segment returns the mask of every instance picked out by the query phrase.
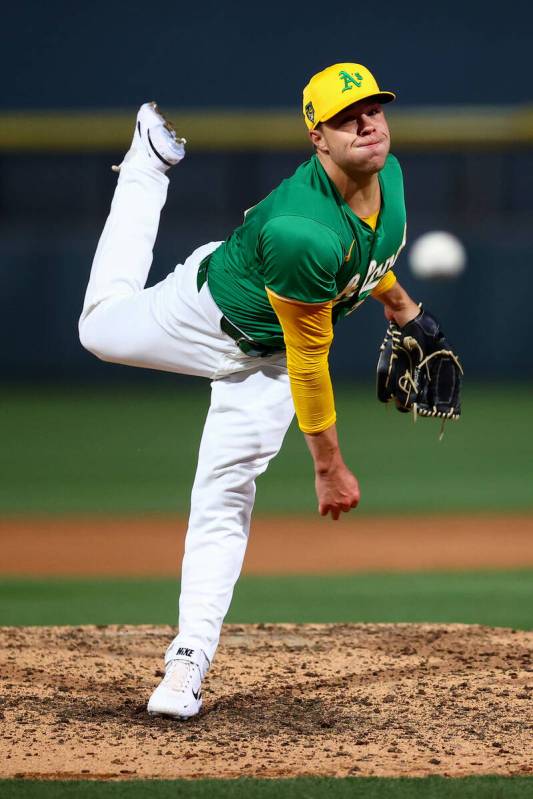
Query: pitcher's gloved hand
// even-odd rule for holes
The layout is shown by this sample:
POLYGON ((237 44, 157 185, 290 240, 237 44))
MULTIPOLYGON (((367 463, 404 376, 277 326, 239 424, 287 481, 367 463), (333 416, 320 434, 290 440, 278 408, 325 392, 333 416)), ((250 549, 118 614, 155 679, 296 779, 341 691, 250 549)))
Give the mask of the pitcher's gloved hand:
POLYGON ((444 336, 436 319, 421 307, 420 314, 401 328, 392 321, 389 324, 380 351, 377 368, 377 395, 379 400, 385 403, 394 400, 398 410, 402 412, 412 411, 417 415, 455 420, 459 419, 461 411, 460 395, 463 370, 458 358, 444 336))

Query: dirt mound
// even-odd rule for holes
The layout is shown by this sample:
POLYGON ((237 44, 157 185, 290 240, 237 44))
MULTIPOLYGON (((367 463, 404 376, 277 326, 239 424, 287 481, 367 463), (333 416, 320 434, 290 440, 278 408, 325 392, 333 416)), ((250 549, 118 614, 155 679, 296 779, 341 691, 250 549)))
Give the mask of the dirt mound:
POLYGON ((0 747, 0 777, 79 778, 280 777, 306 775, 410 775, 533 774, 533 633, 465 625, 274 625, 226 626, 218 654, 205 683, 203 714, 186 723, 147 716, 144 703, 159 679, 162 653, 173 635, 172 627, 124 626, 61 628, 0 628, 1 671, 0 676, 2 733, 0 747))

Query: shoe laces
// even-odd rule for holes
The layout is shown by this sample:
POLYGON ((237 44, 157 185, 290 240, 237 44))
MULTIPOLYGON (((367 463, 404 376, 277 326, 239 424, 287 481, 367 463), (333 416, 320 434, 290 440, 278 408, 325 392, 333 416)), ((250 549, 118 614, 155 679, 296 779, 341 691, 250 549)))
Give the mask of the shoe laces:
POLYGON ((169 662, 166 668, 165 676, 163 681, 170 689, 177 691, 183 691, 187 689, 192 682, 194 674, 194 669, 198 666, 189 660, 181 659, 174 659, 169 662))

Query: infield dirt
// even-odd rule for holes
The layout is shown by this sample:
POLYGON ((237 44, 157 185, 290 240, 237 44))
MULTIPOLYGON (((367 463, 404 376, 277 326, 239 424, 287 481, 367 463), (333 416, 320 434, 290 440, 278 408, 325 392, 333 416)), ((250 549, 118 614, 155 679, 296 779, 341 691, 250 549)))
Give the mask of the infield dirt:
POLYGON ((462 625, 262 625, 225 627, 219 651, 205 683, 205 705, 200 716, 186 723, 146 715, 146 700, 162 674, 155 666, 174 631, 169 627, 0 628, 2 718, 0 777, 132 779, 149 778, 327 775, 420 776, 430 774, 457 776, 478 774, 529 775, 533 773, 533 633, 462 625))
MULTIPOLYGON (((201 715, 186 724, 146 715, 146 699, 161 677, 161 654, 176 631, 170 627, 0 628, 0 777, 132 779, 145 778, 330 775, 420 776, 424 775, 533 774, 533 633, 473 626, 401 625, 225 625, 220 648, 205 683, 205 705, 201 715)), ((318 518, 256 518, 244 567, 249 574, 355 571, 525 567, 533 564, 533 517, 529 515, 497 516, 346 517, 336 523, 318 518)), ((0 521, 3 574, 52 575, 178 575, 186 523, 178 517, 110 518, 13 518, 0 521)))

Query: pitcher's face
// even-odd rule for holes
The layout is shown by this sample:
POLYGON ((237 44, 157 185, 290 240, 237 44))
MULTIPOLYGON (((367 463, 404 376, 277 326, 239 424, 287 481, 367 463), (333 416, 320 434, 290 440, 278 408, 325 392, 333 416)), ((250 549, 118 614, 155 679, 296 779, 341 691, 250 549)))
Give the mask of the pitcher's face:
POLYGON ((381 104, 370 98, 359 101, 344 109, 329 120, 320 124, 317 129, 310 131, 310 136, 318 152, 330 158, 336 165, 349 175, 378 173, 383 167, 390 148, 390 135, 388 125, 381 104))

